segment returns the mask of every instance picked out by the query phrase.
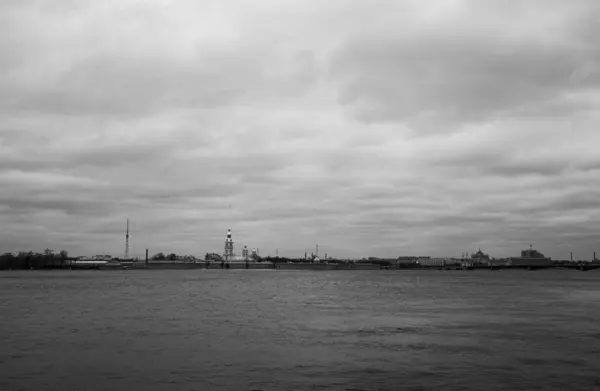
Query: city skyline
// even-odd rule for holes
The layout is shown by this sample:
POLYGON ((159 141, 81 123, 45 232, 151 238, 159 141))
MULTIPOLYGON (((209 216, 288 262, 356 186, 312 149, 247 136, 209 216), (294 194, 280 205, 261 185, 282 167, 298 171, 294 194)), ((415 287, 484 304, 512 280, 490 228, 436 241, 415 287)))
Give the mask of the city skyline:
MULTIPOLYGON (((251 252, 247 243, 242 244, 238 244, 242 250, 240 254, 236 252, 236 242, 233 238, 233 233, 229 227, 225 236, 223 251, 209 250, 201 250, 197 252, 187 253, 183 253, 176 251, 152 251, 148 248, 144 249, 142 253, 136 254, 132 254, 131 258, 143 259, 148 249, 147 255, 151 258, 155 255, 161 253, 165 255, 174 254, 178 256, 193 256, 200 259, 203 254, 215 253, 224 256, 228 251, 229 246, 231 249, 229 255, 237 259, 245 256, 245 250, 249 256, 252 253, 258 253, 259 247, 254 247, 251 252)), ((285 248, 280 255, 279 248, 269 248, 267 253, 262 255, 268 257, 278 257, 294 259, 299 259, 313 255, 321 257, 337 259, 365 259, 373 257, 372 254, 363 254, 362 256, 338 254, 334 255, 321 251, 319 256, 319 244, 317 244, 311 249, 304 248, 304 253, 300 250, 295 250, 291 253, 287 253, 285 248)), ((460 254, 420 253, 415 253, 389 254, 385 256, 380 255, 373 258, 388 259, 392 259, 410 256, 419 257, 448 258, 469 258, 474 254, 478 252, 482 252, 491 258, 495 258, 499 259, 517 256, 519 254, 505 254, 501 256, 487 253, 480 248, 476 250, 470 251, 464 251, 460 254)), ((572 250, 567 258, 556 258, 553 260, 596 260, 596 253, 594 250, 589 258, 581 253, 573 253, 572 250)), ((128 259, 127 255, 122 257, 112 251, 108 251, 104 250, 95 254, 76 254, 76 256, 84 256, 88 257, 104 255, 116 258, 128 259)), ((43 253, 49 250, 56 254, 67 249, 46 248, 42 251, 36 248, 34 252, 43 253)), ((127 247, 128 240, 131 236, 129 230, 129 221, 127 221, 127 227, 125 237, 125 242, 127 247)), ((33 250, 30 248, 23 248, 16 251, 10 251, 15 255, 21 252, 27 252, 33 250)), ((528 249, 539 250, 534 248, 532 243, 528 249)), ((74 254, 68 254, 73 258, 74 254)), ((0 250, 0 254, 5 253, 0 250)))
POLYGON ((590 259, 599 250, 600 214, 600 57, 596 42, 600 4, 594 1, 457 1, 440 3, 409 1, 271 1, 87 1, 57 0, 47 4, 31 0, 0 3, 0 167, 0 251, 64 249, 74 256, 107 252, 120 257, 125 249, 125 221, 130 218, 130 254, 143 257, 146 251, 198 254, 223 251, 224 233, 231 227, 237 246, 260 248, 263 255, 297 256, 319 244, 319 252, 344 258, 412 255, 455 256, 480 249, 495 257, 517 256, 530 245, 552 259, 590 259))

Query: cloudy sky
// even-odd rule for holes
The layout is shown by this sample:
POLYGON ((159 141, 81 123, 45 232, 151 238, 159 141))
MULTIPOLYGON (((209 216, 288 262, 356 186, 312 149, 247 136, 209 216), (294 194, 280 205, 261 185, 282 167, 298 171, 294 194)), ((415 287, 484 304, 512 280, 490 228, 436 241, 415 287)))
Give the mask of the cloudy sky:
POLYGON ((0 251, 66 249, 73 255, 105 253, 123 255, 126 217, 132 220, 131 253, 142 256, 145 250, 201 255, 207 252, 222 252, 226 229, 231 228, 240 254, 242 244, 260 248, 262 254, 299 256, 319 245, 320 253, 343 257, 416 255, 455 256, 481 248, 493 256, 516 256, 530 244, 552 258, 591 258, 592 251, 600 251, 600 23, 600 2, 551 0, 445 1, 323 0, 2 0, 0 10, 0 251))

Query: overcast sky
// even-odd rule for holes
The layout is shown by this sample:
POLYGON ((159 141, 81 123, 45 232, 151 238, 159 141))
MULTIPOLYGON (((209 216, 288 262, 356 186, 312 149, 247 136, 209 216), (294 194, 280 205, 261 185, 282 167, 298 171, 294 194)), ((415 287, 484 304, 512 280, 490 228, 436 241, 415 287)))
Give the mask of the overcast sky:
POLYGON ((222 252, 227 227, 232 229, 238 255, 243 244, 260 248, 261 255, 299 256, 319 245, 320 253, 343 257, 417 255, 456 256, 481 249, 493 256, 517 256, 530 245, 555 259, 590 258, 600 245, 600 2, 551 0, 446 1, 348 0, 153 0, 2 0, 0 10, 0 251, 66 249, 71 255, 123 254, 126 217, 132 220, 132 255, 163 251, 204 256, 205 252, 222 252))

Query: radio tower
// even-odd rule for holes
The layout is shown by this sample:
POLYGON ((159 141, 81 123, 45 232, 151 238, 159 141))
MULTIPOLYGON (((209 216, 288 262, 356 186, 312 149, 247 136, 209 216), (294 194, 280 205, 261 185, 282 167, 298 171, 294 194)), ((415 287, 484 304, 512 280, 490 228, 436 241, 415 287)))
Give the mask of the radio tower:
POLYGON ((127 219, 127 224, 125 240, 125 259, 129 259, 129 236, 130 238, 129 229, 129 219, 127 219))

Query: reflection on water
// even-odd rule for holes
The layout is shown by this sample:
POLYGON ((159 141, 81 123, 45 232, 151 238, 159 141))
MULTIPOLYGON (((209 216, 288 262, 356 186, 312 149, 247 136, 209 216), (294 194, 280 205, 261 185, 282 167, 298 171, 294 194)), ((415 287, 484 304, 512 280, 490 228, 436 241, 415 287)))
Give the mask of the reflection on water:
POLYGON ((217 270, 175 271, 24 271, 0 273, 0 390, 394 390, 398 389, 529 390, 600 389, 596 362, 600 356, 600 272, 554 271, 331 271, 217 270))

